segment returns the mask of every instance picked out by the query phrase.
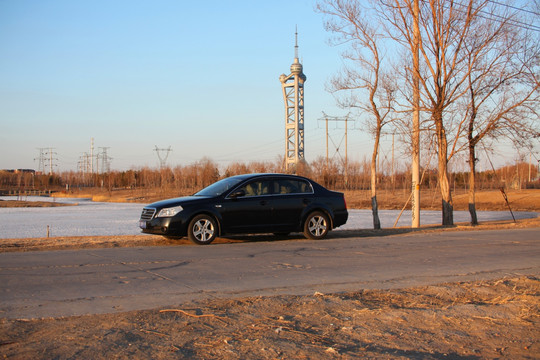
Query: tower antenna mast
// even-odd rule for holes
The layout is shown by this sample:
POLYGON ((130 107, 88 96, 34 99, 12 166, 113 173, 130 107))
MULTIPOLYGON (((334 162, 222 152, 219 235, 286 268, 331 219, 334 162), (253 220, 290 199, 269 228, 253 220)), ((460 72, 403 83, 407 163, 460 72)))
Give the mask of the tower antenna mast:
POLYGON ((297 27, 296 25, 295 36, 295 59, 298 59, 299 58, 298 51, 298 36, 297 27))

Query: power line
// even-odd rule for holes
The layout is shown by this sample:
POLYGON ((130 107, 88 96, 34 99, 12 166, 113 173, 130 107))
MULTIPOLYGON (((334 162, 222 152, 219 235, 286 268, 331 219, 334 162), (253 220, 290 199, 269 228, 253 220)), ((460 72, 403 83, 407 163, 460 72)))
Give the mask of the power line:
POLYGON ((534 11, 516 7, 516 6, 511 5, 499 2, 500 1, 491 0, 487 0, 487 1, 497 5, 506 7, 511 9, 528 13, 538 16, 540 16, 540 13, 534 12, 534 11))
POLYGON ((348 135, 348 124, 351 119, 349 118, 350 114, 341 117, 335 116, 330 116, 323 112, 323 116, 317 120, 324 120, 326 127, 326 163, 327 169, 329 164, 329 139, 331 140, 334 146, 335 150, 334 156, 339 155, 342 160, 344 164, 345 172, 345 177, 347 180, 348 155, 348 135), (345 122, 345 129, 344 136, 338 144, 336 144, 329 134, 328 127, 328 121, 339 122, 345 122), (344 139, 345 141, 345 158, 343 159, 339 150, 344 139))
POLYGON ((275 140, 252 147, 248 149, 239 150, 224 154, 216 158, 217 161, 227 161, 227 159, 240 155, 246 154, 246 153, 252 156, 258 153, 266 153, 270 150, 275 150, 279 151, 275 145, 282 142, 284 140, 280 139, 279 140, 275 140))
POLYGON ((493 16, 498 19, 489 18, 481 16, 478 17, 480 17, 487 20, 496 21, 500 23, 502 23, 507 20, 509 24, 523 29, 540 32, 540 27, 532 24, 528 24, 511 18, 506 17, 496 14, 488 13, 482 10, 480 12, 485 14, 489 16, 493 16))
MULTIPOLYGON (((511 18, 502 16, 500 15, 487 12, 484 10, 480 10, 477 16, 485 20, 497 22, 499 23, 508 22, 509 25, 528 30, 538 32, 540 32, 540 27, 532 24, 528 24, 511 18)), ((459 3, 457 3, 454 5, 463 7, 467 7, 469 6, 459 3)), ((466 13, 466 11, 461 10, 454 8, 457 12, 466 13)), ((448 4, 445 8, 449 8, 448 4)), ((427 0, 423 0, 424 2, 427 0)), ((496 4, 496 2, 492 2, 496 4)), ((539 14, 533 13, 537 15, 539 14)))

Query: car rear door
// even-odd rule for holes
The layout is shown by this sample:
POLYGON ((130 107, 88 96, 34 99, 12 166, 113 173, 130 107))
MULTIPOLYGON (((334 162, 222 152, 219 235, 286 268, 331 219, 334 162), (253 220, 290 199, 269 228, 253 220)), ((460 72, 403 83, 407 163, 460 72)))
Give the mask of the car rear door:
POLYGON ((272 213, 274 225, 274 232, 284 232, 297 231, 301 230, 301 217, 305 208, 313 201, 313 189, 310 183, 304 179, 282 178, 275 178, 273 188, 273 211, 272 213))

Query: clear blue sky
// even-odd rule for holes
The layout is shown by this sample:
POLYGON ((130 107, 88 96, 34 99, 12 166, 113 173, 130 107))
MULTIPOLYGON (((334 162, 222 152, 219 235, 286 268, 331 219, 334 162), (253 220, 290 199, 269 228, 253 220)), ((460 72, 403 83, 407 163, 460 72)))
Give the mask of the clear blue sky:
POLYGON ((325 153, 325 126, 317 121, 322 111, 339 116, 343 111, 335 107, 332 95, 325 91, 325 81, 342 66, 337 50, 327 45, 328 34, 324 31, 322 15, 314 12, 314 1, 176 1, 170 0, 144 1, 0 0, 0 168, 37 168, 38 148, 53 148, 60 170, 76 170, 79 157, 90 150, 90 138, 94 138, 95 150, 107 146, 113 170, 144 166, 157 166, 158 161, 154 147, 173 149, 167 161, 169 165, 188 164, 207 156, 222 165, 230 161, 273 160, 284 153, 284 107, 279 74, 288 73, 294 57, 294 32, 297 24, 299 33, 299 53, 308 79, 305 86, 306 157, 308 162, 325 153))
MULTIPOLYGON (((325 82, 342 67, 338 49, 327 45, 328 34, 323 27, 323 16, 314 11, 315 2, 309 0, 237 1, 111 0, 76 1, 72 0, 0 0, 0 169, 37 168, 38 148, 54 148, 57 170, 76 170, 81 154, 90 152, 90 139, 94 138, 95 151, 106 146, 112 159, 111 168, 121 170, 145 166, 158 167, 158 160, 154 147, 173 149, 167 161, 168 165, 186 165, 207 156, 222 166, 231 161, 275 160, 285 152, 284 107, 279 74, 288 73, 294 57, 294 32, 297 24, 299 35, 299 52, 307 79, 305 86, 305 155, 308 162, 325 155, 325 124, 319 121, 323 111, 330 115, 343 115, 344 111, 336 107, 332 95, 325 91, 325 82)), ((348 151, 350 159, 360 160, 371 152, 372 140, 357 128, 349 127, 348 151)), ((335 153, 334 143, 344 149, 343 126, 331 127, 330 155, 335 153)), ((382 152, 388 157, 389 147, 387 142, 382 152)))

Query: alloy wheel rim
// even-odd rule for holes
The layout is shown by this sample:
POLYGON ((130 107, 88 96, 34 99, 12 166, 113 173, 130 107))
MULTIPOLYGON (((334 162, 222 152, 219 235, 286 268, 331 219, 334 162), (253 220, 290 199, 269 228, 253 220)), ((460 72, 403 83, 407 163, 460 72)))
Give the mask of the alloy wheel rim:
POLYGON ((317 217, 313 217, 310 221, 309 228, 310 233, 316 236, 321 236, 325 232, 327 227, 325 219, 321 216, 315 216, 317 217))
POLYGON ((202 220, 197 221, 194 226, 193 228, 193 232, 196 239, 202 242, 206 242, 210 240, 214 234, 214 227, 211 221, 204 219, 200 219, 202 220))

